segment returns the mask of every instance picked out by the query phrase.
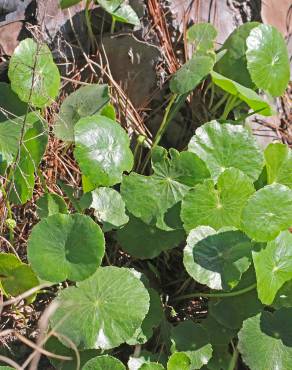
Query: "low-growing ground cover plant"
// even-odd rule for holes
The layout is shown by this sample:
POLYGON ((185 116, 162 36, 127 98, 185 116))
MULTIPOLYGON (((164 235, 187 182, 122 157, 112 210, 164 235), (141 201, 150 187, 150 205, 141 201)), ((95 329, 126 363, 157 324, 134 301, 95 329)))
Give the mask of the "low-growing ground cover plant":
MULTIPOLYGON (((10 298, 29 291, 25 298, 32 303, 41 288, 59 287, 49 316, 48 335, 42 345, 51 355, 50 360, 55 369, 112 370, 192 370, 197 369, 234 370, 241 359, 252 370, 290 370, 292 361, 291 323, 292 309, 292 235, 289 229, 292 225, 292 153, 288 146, 278 142, 269 144, 265 150, 261 149, 245 123, 245 117, 256 112, 268 116, 274 113, 258 90, 277 97, 283 93, 289 80, 289 61, 284 39, 274 27, 253 22, 245 24, 232 33, 219 52, 215 52, 214 43, 217 32, 211 24, 196 24, 187 31, 187 38, 193 53, 191 59, 179 69, 170 82, 171 97, 162 123, 150 149, 140 161, 132 150, 129 136, 117 121, 107 85, 95 84, 83 86, 64 100, 54 123, 54 135, 71 148, 82 175, 82 193, 76 198, 65 183, 63 189, 72 204, 47 189, 36 202, 39 221, 33 228, 28 239, 26 264, 13 253, 0 253, 0 287, 7 304, 10 298), (211 92, 210 120, 197 129, 184 150, 166 149, 159 145, 173 117, 188 96, 204 80, 211 92), (205 317, 184 319, 176 325, 167 321, 183 301, 204 300, 209 309, 205 317), (161 272, 175 261, 183 272, 180 290, 167 295, 161 272), (124 263, 118 262, 118 248, 123 249, 124 263), (176 259, 169 258, 176 251, 176 259)), ((9 69, 10 85, 1 82, 2 99, 0 122, 0 175, 6 180, 1 189, 8 211, 6 222, 13 252, 13 230, 15 226, 11 205, 26 203, 32 196, 36 175, 47 145, 48 131, 43 112, 57 97, 60 86, 60 75, 47 46, 28 38, 19 44, 10 60, 9 69)), ((116 20, 129 22, 130 7, 122 1, 97 1, 116 20)), ((60 5, 65 8, 78 2, 63 0, 60 5)), ((144 141, 137 138, 138 147, 144 141)))

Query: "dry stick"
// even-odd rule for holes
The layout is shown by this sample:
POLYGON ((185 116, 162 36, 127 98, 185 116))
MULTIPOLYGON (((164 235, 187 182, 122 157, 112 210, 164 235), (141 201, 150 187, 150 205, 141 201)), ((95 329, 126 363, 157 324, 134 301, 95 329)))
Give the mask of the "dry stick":
POLYGON ((5 363, 14 367, 14 369, 18 370, 22 370, 20 366, 14 361, 13 360, 8 358, 8 357, 0 355, 0 360, 1 362, 5 362, 5 363))
POLYGON ((22 294, 18 295, 18 296, 6 301, 2 303, 0 303, 0 309, 6 306, 18 303, 20 301, 28 297, 42 289, 52 286, 52 284, 41 284, 27 291, 22 294))

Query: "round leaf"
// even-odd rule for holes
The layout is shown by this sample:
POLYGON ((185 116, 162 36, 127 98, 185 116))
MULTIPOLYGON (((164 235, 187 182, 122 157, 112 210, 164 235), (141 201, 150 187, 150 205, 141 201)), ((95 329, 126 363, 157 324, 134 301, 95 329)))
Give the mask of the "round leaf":
POLYGON ((58 94, 60 85, 60 75, 58 69, 53 60, 52 54, 47 45, 43 44, 37 44, 33 39, 25 39, 18 44, 10 60, 8 75, 11 82, 11 88, 19 97, 22 101, 27 102, 37 107, 41 108, 49 104, 51 104, 58 94))
POLYGON ((136 217, 148 224, 155 224, 160 228, 166 230, 170 229, 165 223, 164 217, 167 211, 180 202, 190 187, 202 181, 210 176, 210 174, 203 161, 194 154, 189 152, 179 152, 174 149, 169 150, 169 156, 165 149, 159 147, 153 152, 152 163, 154 174, 148 177, 133 173, 128 176, 124 176, 121 188, 121 194, 125 202, 127 209, 136 217))
POLYGON ((191 366, 191 361, 187 354, 183 352, 176 352, 171 355, 167 364, 167 370, 190 370, 191 366))
POLYGON ((277 184, 273 184, 264 187, 251 196, 244 208, 242 214, 242 229, 249 237, 261 242, 273 240, 280 232, 289 228, 292 224, 292 190, 283 185, 277 184))
POLYGON ((207 56, 195 55, 187 62, 175 73, 170 82, 170 87, 171 91, 175 94, 184 94, 194 90, 197 85, 210 73, 213 67, 214 63, 214 58, 207 56))
POLYGON ((247 22, 234 30, 227 39, 222 46, 222 50, 226 50, 226 52, 222 58, 216 63, 215 70, 224 76, 239 83, 240 84, 249 88, 253 88, 254 84, 252 83, 250 75, 247 68, 246 53, 247 47, 246 40, 250 33, 252 29, 258 26, 260 24, 257 22, 247 22))
POLYGON ((108 13, 112 15, 113 18, 120 22, 127 23, 135 25, 139 25, 140 23, 139 19, 133 8, 122 0, 97 0, 97 1, 108 13))
POLYGON ((126 370, 126 368, 121 361, 120 361, 114 357, 107 355, 103 355, 105 356, 99 356, 92 359, 87 362, 82 368, 82 370, 126 370))
POLYGON ((40 221, 33 229, 28 242, 28 259, 31 264, 33 269, 41 279, 52 282, 60 282, 67 279, 75 281, 83 280, 93 274, 100 265, 105 251, 104 240, 103 234, 99 226, 88 216, 77 214, 70 215, 60 214, 55 214, 40 221))
POLYGON ((251 179, 238 170, 233 168, 226 170, 220 175, 216 187, 212 180, 207 180, 202 184, 196 186, 188 192, 182 202, 182 206, 181 217, 184 224, 184 228, 189 231, 198 226, 203 225, 208 225, 216 229, 219 229, 224 226, 234 226, 239 228, 241 222, 240 218, 242 210, 250 196, 254 193, 255 190, 251 179))
POLYGON ((251 241, 241 231, 233 231, 217 232, 209 227, 201 226, 191 231, 188 237, 187 242, 184 252, 184 264, 188 273, 197 281, 208 286, 213 289, 233 289, 239 282, 243 273, 249 268, 251 261, 251 241))
POLYGON ((54 214, 61 213, 65 214, 68 213, 67 205, 66 204, 63 198, 57 194, 51 193, 46 193, 36 201, 37 211, 39 217, 41 218, 45 218, 54 214))
POLYGON ((74 126, 79 120, 81 118, 93 115, 100 111, 109 101, 109 96, 108 85, 104 85, 92 84, 93 85, 82 86, 76 91, 72 93, 64 100, 62 104, 54 126, 54 132, 57 137, 65 141, 74 141, 74 126))
POLYGON ((116 190, 109 188, 101 187, 91 192, 92 201, 89 207, 94 209, 94 214, 98 220, 104 224, 103 227, 104 231, 108 231, 114 228, 116 229, 119 228, 127 223, 129 219, 125 212, 125 205, 123 200, 120 194, 116 190))
POLYGON ((173 344, 173 350, 181 352, 185 352, 191 361, 191 369, 200 369, 203 365, 207 364, 212 356, 212 347, 209 341, 208 334, 202 326, 191 321, 185 321, 180 323, 175 327, 171 330, 171 336, 173 344))
POLYGON ((129 269, 113 267, 104 267, 98 269, 95 274, 83 282, 77 283, 77 287, 71 287, 63 290, 57 298, 58 308, 50 320, 53 328, 56 326, 56 331, 72 340, 78 348, 95 348, 108 349, 113 348, 130 339, 134 335, 135 331, 139 328, 149 309, 149 295, 143 284, 129 269))
POLYGON ((230 94, 235 96, 243 101, 253 110, 258 112, 262 115, 266 116, 270 116, 274 113, 271 108, 269 104, 262 99, 257 93, 252 90, 214 71, 211 74, 213 83, 218 86, 222 89, 230 94))
POLYGON ((184 240, 185 234, 183 230, 164 231, 153 225, 148 225, 144 223, 139 219, 131 216, 127 225, 121 229, 117 231, 117 238, 118 242, 125 251, 136 258, 145 259, 156 258, 162 251, 174 248, 179 245, 180 242, 184 240))
POLYGON ((292 234, 288 231, 284 231, 274 240, 267 243, 267 247, 258 252, 254 251, 252 253, 257 279, 257 288, 259 297, 262 302, 263 303, 268 305, 272 303, 275 297, 277 292, 285 282, 292 279, 292 234))
POLYGON ((274 26, 262 24, 252 30, 247 40, 247 51, 246 55, 247 61, 247 66, 253 81, 257 86, 259 88, 267 91, 273 96, 281 96, 288 84, 290 77, 290 70, 288 53, 285 41, 281 33, 274 26))
POLYGON ((292 152, 287 145, 280 143, 270 143, 265 150, 264 154, 265 158, 267 171, 268 181, 269 184, 275 183, 279 183, 287 186, 292 189, 292 152))
POLYGON ((133 156, 129 146, 129 139, 127 134, 119 124, 106 117, 99 115, 93 115, 93 116, 80 119, 75 126, 75 140, 76 146, 74 154, 79 164, 83 174, 88 177, 90 182, 96 186, 110 186, 121 182, 123 172, 132 170, 133 163, 133 156))
POLYGON ((18 150, 20 137, 21 133, 21 129, 23 125, 24 115, 23 117, 11 118, 7 120, 0 123, 0 162, 6 161, 9 166, 12 163, 14 158, 16 155, 18 150))
POLYGON ((189 144, 189 150, 197 154, 207 165, 213 178, 217 179, 221 172, 223 172, 226 168, 231 167, 237 168, 254 180, 257 180, 262 170, 263 164, 263 156, 261 151, 254 138, 250 132, 242 126, 229 124, 221 124, 216 121, 211 121, 198 128, 195 136, 193 136, 189 144))
POLYGON ((214 42, 216 38, 217 34, 217 31, 212 24, 208 23, 197 23, 190 27, 187 31, 187 38, 190 43, 194 44, 195 48, 195 52, 201 54, 207 53, 214 50, 214 42))
POLYGON ((287 327, 291 327, 291 312, 289 319, 274 328, 274 334, 278 334, 273 337, 268 333, 267 335, 265 328, 263 328, 263 324, 268 325, 270 324, 272 314, 266 312, 250 318, 243 322, 243 326, 239 333, 239 343, 238 347, 244 361, 248 365, 251 370, 273 370, 277 369, 286 370, 290 370, 292 361, 292 350, 291 346, 286 346, 279 337, 279 334, 283 329, 287 329, 287 327))

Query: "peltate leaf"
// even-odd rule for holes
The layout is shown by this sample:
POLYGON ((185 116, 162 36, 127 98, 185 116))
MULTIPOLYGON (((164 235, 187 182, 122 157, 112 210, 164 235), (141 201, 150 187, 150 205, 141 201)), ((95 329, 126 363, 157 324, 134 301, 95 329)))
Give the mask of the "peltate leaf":
POLYGON ((65 141, 74 141, 74 126, 80 119, 100 112, 106 105, 109 101, 109 96, 108 85, 91 84, 91 85, 83 86, 76 91, 72 93, 64 100, 62 104, 54 126, 54 132, 57 137, 65 141))
POLYGON ((94 115, 79 120, 75 127, 75 140, 76 146, 74 154, 79 164, 83 174, 88 177, 90 182, 96 186, 110 186, 121 182, 123 172, 132 170, 133 163, 133 156, 129 146, 129 137, 122 127, 118 123, 100 115, 94 115))
POLYGON ((37 275, 44 280, 54 282, 60 282, 67 279, 75 281, 84 280, 94 273, 101 263, 105 250, 103 233, 98 225, 88 216, 77 214, 70 215, 60 214, 55 214, 40 221, 33 229, 28 242, 28 259, 37 275))
POLYGON ((131 6, 126 3, 123 2, 123 0, 97 0, 97 1, 108 13, 112 15, 113 18, 120 22, 127 23, 134 25, 139 25, 140 23, 139 19, 137 15, 131 6))
POLYGON ((10 60, 8 74, 11 84, 11 88, 19 97, 23 102, 28 102, 36 107, 41 108, 50 104, 51 104, 58 94, 60 85, 60 75, 57 67, 53 60, 51 52, 47 45, 43 44, 37 43, 32 39, 25 39, 18 44, 10 60))
POLYGON ((252 30, 247 40, 247 50, 246 54, 247 62, 247 66, 253 81, 257 87, 266 91, 273 96, 279 96, 283 94, 288 84, 290 77, 290 70, 288 53, 285 41, 281 33, 274 27, 270 25, 262 24, 252 30))
POLYGON ((188 237, 186 246, 184 252, 184 264, 188 273, 197 281, 208 286, 213 289, 233 289, 239 282, 243 273, 248 270, 251 262, 251 241, 241 231, 233 231, 217 232, 211 228, 206 226, 201 226, 191 231, 188 237))
POLYGON ((189 43, 194 44, 195 48, 195 53, 202 55, 207 54, 210 52, 214 51, 214 43, 217 36, 217 31, 213 25, 209 23, 197 23, 190 27, 187 31, 187 39, 189 43))
POLYGON ((108 349, 113 348, 128 340, 134 335, 135 331, 139 328, 149 309, 149 294, 141 281, 129 270, 125 268, 109 267, 102 267, 97 270, 95 274, 83 282, 77 283, 77 287, 70 287, 62 291, 57 298, 57 302, 59 306, 50 320, 53 328, 56 326, 56 331, 71 340, 80 348, 95 348, 108 349))
POLYGON ((225 226, 233 226, 239 228, 242 219, 240 219, 242 210, 249 198, 255 191, 252 180, 242 172, 234 168, 229 168, 220 174, 216 187, 212 180, 207 180, 203 183, 197 185, 187 193, 182 202, 181 218, 184 224, 184 227, 187 232, 200 225, 208 225, 217 230, 225 226))
POLYGON ((153 152, 152 165, 155 174, 149 177, 133 173, 128 176, 124 176, 121 188, 121 194, 125 202, 127 209, 136 217, 148 224, 155 224, 162 229, 169 230, 164 219, 167 210, 179 203, 187 192, 189 188, 209 177, 209 173, 203 161, 194 154, 189 152, 178 152, 174 149, 169 150, 170 158, 169 158, 166 150, 160 147, 153 152))
POLYGON ((213 178, 217 179, 221 172, 230 167, 238 168, 252 179, 257 180, 263 168, 263 155, 259 147, 251 133, 246 129, 240 125, 222 124, 216 121, 211 121, 198 128, 195 135, 190 141, 189 146, 189 151, 197 154, 207 165, 213 178))
POLYGON ((242 229, 249 237, 261 242, 270 241, 277 237, 280 232, 289 228, 292 224, 292 190, 283 185, 277 184, 273 184, 264 187, 255 193, 254 195, 250 197, 242 212, 242 229))
POLYGON ((292 350, 291 345, 288 346, 284 344, 280 337, 280 334, 283 329, 291 328, 291 311, 288 321, 286 317, 285 322, 278 322, 273 328, 274 335, 272 336, 270 332, 267 333, 266 327, 272 325, 272 313, 264 312, 244 321, 243 326, 239 333, 239 343, 238 347, 244 362, 248 365, 251 370, 274 370, 278 369, 285 370, 290 370, 292 361, 292 350))
POLYGON ((224 43, 221 50, 226 50, 226 52, 222 58, 216 63, 215 70, 222 75, 244 86, 249 88, 253 88, 254 86, 250 76, 247 68, 246 53, 247 47, 246 40, 250 33, 252 29, 258 26, 260 24, 257 22, 247 22, 235 29, 230 35, 224 43))
POLYGON ((191 368, 191 360, 187 354, 183 352, 174 352, 170 357, 167 364, 167 370, 190 370, 191 368))

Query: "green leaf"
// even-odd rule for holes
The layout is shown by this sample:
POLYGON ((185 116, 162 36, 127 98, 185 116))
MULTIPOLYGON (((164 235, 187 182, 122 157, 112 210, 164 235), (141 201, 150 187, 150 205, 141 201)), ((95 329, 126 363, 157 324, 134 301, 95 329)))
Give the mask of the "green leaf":
POLYGON ((263 168, 263 155, 259 147, 251 133, 247 129, 240 125, 222 124, 216 121, 211 121, 196 129, 196 135, 191 138, 189 145, 189 151, 196 153, 207 165, 213 178, 217 179, 221 172, 230 167, 237 168, 254 180, 257 180, 263 168))
POLYGON ((12 90, 9 84, 2 82, 0 82, 1 99, 0 112, 0 122, 8 120, 9 118, 22 116, 26 114, 27 108, 27 104, 23 103, 18 97, 12 90))
POLYGON ((212 356, 212 347, 210 343, 208 334, 205 330, 200 324, 196 324, 189 320, 180 323, 172 329, 171 335, 173 346, 173 350, 181 352, 185 352, 191 361, 191 369, 200 369, 204 365, 208 363, 212 356))
POLYGON ((97 0, 98 3, 110 14, 118 21, 120 22, 127 23, 134 25, 140 25, 139 17, 137 15, 131 6, 125 3, 124 4, 122 0, 116 0, 112 1, 108 0, 97 0))
POLYGON ((27 102, 37 107, 42 108, 52 103, 58 94, 60 86, 60 75, 57 67, 53 60, 51 52, 47 45, 43 44, 38 44, 32 39, 25 39, 18 44, 10 60, 8 74, 11 84, 11 88, 19 97, 22 101, 27 102))
POLYGON ((216 62, 215 70, 222 75, 244 86, 249 88, 253 88, 254 86, 250 76, 247 68, 246 51, 247 49, 246 40, 250 33, 253 28, 257 27, 261 23, 255 22, 247 22, 234 30, 227 39, 222 46, 222 50, 226 50, 226 52, 223 56, 217 64, 216 62))
POLYGON ((75 281, 84 280, 93 274, 100 265, 105 251, 104 240, 103 234, 99 226, 88 216, 77 214, 70 215, 60 214, 55 214, 40 221, 33 229, 28 241, 28 259, 33 269, 41 279, 52 282, 60 282, 67 279, 75 281))
POLYGON ((45 218, 54 214, 62 213, 67 215, 68 211, 67 206, 63 198, 57 194, 51 193, 46 193, 36 201, 37 211, 38 217, 41 218, 45 218))
POLYGON ((122 172, 131 170, 133 166, 133 156, 129 146, 129 137, 122 127, 118 123, 100 115, 93 115, 93 116, 80 119, 75 126, 75 139, 76 147, 73 153, 79 164, 83 174, 88 177, 91 182, 96 186, 112 186, 122 181, 122 172))
POLYGON ((148 291, 150 298, 150 307, 148 312, 145 318, 142 323, 141 327, 137 329, 133 337, 126 342, 130 345, 143 344, 147 342, 151 338, 153 334, 153 329, 157 327, 160 323, 162 319, 163 315, 163 311, 160 297, 158 293, 153 289, 149 287, 148 291))
POLYGON ((225 226, 233 226, 239 228, 242 219, 240 219, 242 210, 249 198, 255 191, 252 180, 240 171, 234 168, 229 168, 220 175, 216 186, 212 180, 207 180, 202 184, 197 185, 187 193, 182 202, 181 218, 184 224, 184 228, 188 232, 194 228, 201 225, 208 225, 217 230, 225 226))
POLYGON ((13 185, 12 191, 10 195, 10 201, 15 204, 23 204, 32 198, 35 182, 35 174, 42 159, 46 149, 48 141, 48 130, 47 123, 41 119, 37 114, 32 113, 26 117, 26 125, 30 126, 25 133, 20 150, 20 154, 18 163, 12 177, 13 185))
POLYGON ((103 355, 105 356, 99 356, 92 359, 87 362, 82 368, 82 370, 126 370, 126 368, 121 361, 120 362, 117 358, 107 355, 103 355))
POLYGON ((273 240, 280 232, 289 228, 292 224, 292 190, 283 185, 277 184, 273 184, 264 187, 251 196, 244 208, 242 214, 242 229, 249 237, 261 242, 273 240))
POLYGON ((201 369, 203 370, 207 370, 205 369, 212 370, 225 370, 229 367, 231 360, 232 357, 227 346, 219 345, 221 346, 213 346, 213 351, 211 360, 210 360, 206 366, 201 369))
MULTIPOLYGON (((266 326, 271 320, 272 313, 264 312, 248 319, 243 324, 243 326, 239 333, 239 343, 238 347, 244 362, 248 365, 251 370, 274 370, 278 369, 285 370, 290 370, 292 361, 292 349, 290 345, 286 346, 279 337, 276 338, 266 333, 262 326, 264 322, 266 326)), ((274 328, 275 334, 279 334, 281 331, 291 327, 291 312, 290 317, 283 323, 274 328)))
POLYGON ((139 369, 140 370, 164 370, 164 368, 161 364, 155 363, 146 363, 142 365, 139 369))
POLYGON ((179 203, 190 188, 204 179, 209 177, 209 173, 203 161, 194 154, 189 152, 179 152, 174 149, 170 149, 169 153, 170 157, 165 149, 159 147, 153 152, 152 165, 154 172, 153 176, 143 176, 132 172, 129 176, 124 176, 121 188, 121 194, 125 202, 127 209, 136 217, 148 224, 156 224, 160 229, 170 230, 165 223, 164 217, 168 209, 172 208, 175 204, 179 203))
POLYGON ((83 86, 76 91, 72 93, 64 100, 62 104, 54 126, 54 133, 59 139, 74 142, 74 125, 82 118, 93 115, 101 111, 109 101, 109 90, 107 85, 92 84, 92 85, 83 86))
POLYGON ((208 23, 197 23, 190 27, 187 31, 187 40, 192 44, 194 44, 196 54, 198 54, 202 55, 206 53, 214 51, 214 43, 218 33, 214 26, 212 24, 208 23))
POLYGON ((164 355, 163 353, 154 353, 142 350, 139 357, 134 357, 130 356, 128 363, 128 366, 129 370, 140 370, 141 366, 146 363, 149 364, 156 362, 157 364, 160 360, 162 362, 164 355))
POLYGON ((3 370, 14 370, 14 368, 6 366, 0 366, 0 369, 3 370))
POLYGON ((80 0, 60 0, 60 4, 59 4, 61 8, 61 9, 65 9, 70 7, 82 1, 80 0))
POLYGON ((4 293, 10 296, 17 296, 22 293, 40 284, 32 269, 29 266, 21 262, 17 257, 12 254, 4 253, 0 253, 0 290, 3 289, 4 293))
POLYGON ((0 123, 0 162, 6 161, 9 166, 12 163, 18 151, 20 137, 21 135, 21 131, 24 121, 24 115, 23 117, 11 118, 7 120, 0 123))
POLYGON ((149 309, 149 295, 143 284, 129 269, 113 267, 102 267, 97 270, 95 274, 83 282, 77 283, 77 287, 70 287, 62 291, 56 300, 59 305, 56 311, 50 319, 53 329, 56 325, 55 331, 67 337, 74 342, 76 346, 83 349, 92 348, 110 349, 118 346, 132 337, 137 329, 139 328, 149 309))
POLYGON ((262 24, 252 30, 247 40, 247 50, 246 54, 247 62, 247 66, 253 81, 257 86, 257 87, 266 91, 273 96, 281 96, 287 87, 290 77, 290 73, 289 58, 286 43, 281 33, 274 26, 262 24))
POLYGON ((198 84, 210 73, 214 65, 214 58, 210 56, 204 55, 195 55, 187 62, 175 73, 170 82, 170 88, 173 93, 182 95, 190 92, 195 89, 198 84))
POLYGON ((218 232, 207 226, 201 226, 191 231, 187 240, 187 245, 184 250, 184 264, 187 271, 195 280, 202 284, 206 285, 212 289, 233 289, 239 282, 243 273, 248 270, 251 262, 251 241, 241 231, 232 231, 218 232))
POLYGON ((260 252, 253 251, 252 253, 256 274, 258 295, 263 304, 270 305, 273 301, 277 292, 282 286, 286 282, 292 279, 292 234, 288 231, 284 231, 274 240, 267 243, 266 248, 259 251, 260 252))
POLYGON ((269 104, 262 99, 257 93, 250 89, 214 71, 211 74, 213 83, 218 86, 222 89, 230 94, 235 96, 240 99, 248 105, 252 110, 257 111, 264 116, 270 116, 274 114, 272 109, 269 104))
POLYGON ((191 368, 191 361, 189 357, 186 353, 182 352, 174 352, 170 357, 167 364, 167 370, 190 370, 191 368))
POLYGON ((92 201, 88 208, 94 208, 94 214, 98 221, 103 223, 103 230, 108 231, 112 229, 117 229, 121 227, 127 223, 129 219, 125 212, 125 205, 123 200, 120 194, 116 190, 109 188, 101 187, 91 192, 91 197, 92 201))
POLYGON ((292 153, 291 149, 287 145, 280 143, 270 143, 265 150, 264 154, 265 158, 268 178, 268 183, 270 184, 275 183, 279 183, 287 186, 292 189, 292 153))
MULTIPOLYGON (((76 352, 72 349, 64 346, 56 337, 52 336, 45 342, 45 349, 52 353, 63 356, 70 357, 73 359, 71 360, 63 360, 50 357, 49 360, 56 370, 71 370, 77 368, 77 359, 76 352)), ((93 349, 89 349, 91 350, 78 351, 80 360, 80 368, 91 359, 99 355, 100 351, 93 349)))
MULTIPOLYGON (((236 331, 219 323, 213 316, 209 314, 207 318, 203 320, 201 324, 204 329, 208 332, 210 340, 214 350, 214 348, 228 345, 233 337, 236 335, 236 331)), ((214 352, 212 357, 213 358, 214 356, 214 352)), ((209 362, 208 365, 209 367, 209 362)))
POLYGON ((292 280, 287 281, 289 282, 284 283, 284 284, 278 291, 272 305, 274 308, 278 309, 282 307, 292 307, 292 280))
POLYGON ((128 224, 121 229, 117 231, 117 239, 124 251, 137 258, 144 259, 149 259, 157 257, 161 252, 178 246, 180 242, 184 240, 185 234, 183 230, 176 230, 168 231, 162 230, 153 225, 146 224, 139 219, 133 216, 131 216, 128 224))

